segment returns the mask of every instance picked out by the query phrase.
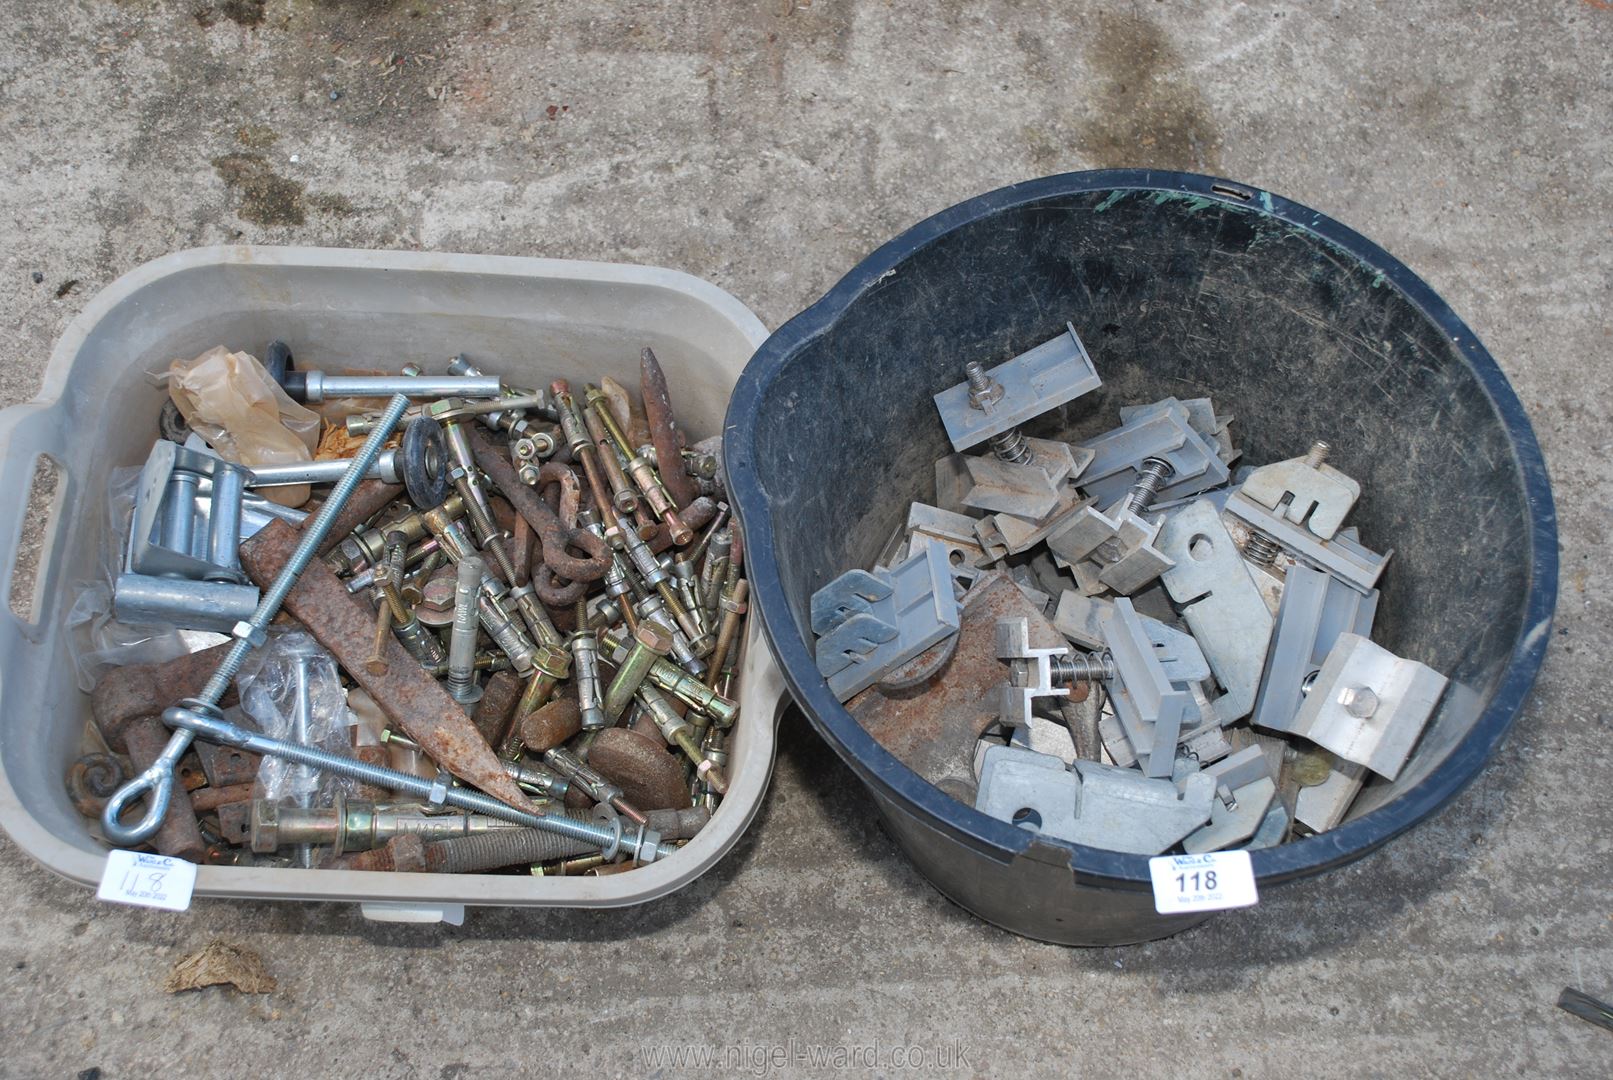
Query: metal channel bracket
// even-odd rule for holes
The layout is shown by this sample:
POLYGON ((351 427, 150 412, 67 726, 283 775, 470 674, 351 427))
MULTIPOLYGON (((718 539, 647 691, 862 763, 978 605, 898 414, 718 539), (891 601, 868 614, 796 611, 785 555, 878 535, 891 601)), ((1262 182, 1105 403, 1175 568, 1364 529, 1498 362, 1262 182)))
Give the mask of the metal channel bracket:
POLYGON ((933 396, 949 439, 956 451, 965 450, 1097 388, 1102 383, 1087 352, 1071 323, 1063 334, 987 371, 1003 388, 1003 396, 986 410, 971 406, 968 382, 960 383, 933 396))
POLYGON ((878 681, 885 674, 958 630, 960 618, 945 547, 927 543, 923 549, 889 570, 850 570, 814 593, 811 602, 812 630, 819 635, 816 654, 819 669, 840 701, 844 701, 878 681))
POLYGON ((1369 637, 1378 601, 1377 589, 1364 594, 1322 572, 1300 564, 1289 569, 1266 665, 1250 723, 1269 730, 1292 732, 1304 698, 1304 688, 1319 672, 1340 634, 1346 632, 1369 637))
POLYGON ((1120 597, 1104 615, 1101 622, 1106 647, 1114 662, 1115 676, 1105 681, 1116 713, 1146 777, 1170 777, 1179 736, 1189 717, 1198 715, 1191 693, 1172 685, 1155 653, 1155 646, 1129 600, 1120 597))

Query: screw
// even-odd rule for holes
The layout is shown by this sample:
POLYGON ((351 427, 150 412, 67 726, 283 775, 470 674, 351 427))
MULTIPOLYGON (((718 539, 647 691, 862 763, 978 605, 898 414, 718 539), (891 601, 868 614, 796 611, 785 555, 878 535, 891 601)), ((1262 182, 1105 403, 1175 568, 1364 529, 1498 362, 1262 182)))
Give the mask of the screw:
POLYGON ((1092 683, 1114 678, 1117 673, 1110 653, 1081 653, 1073 649, 1065 655, 1050 657, 1050 669, 1051 681, 1054 686, 1069 686, 1079 682, 1092 683))
MULTIPOLYGON (((989 375, 978 361, 970 361, 965 366, 964 371, 969 387, 969 399, 971 407, 989 413, 1006 392, 1000 383, 989 375)), ((1033 456, 1024 437, 1016 427, 991 437, 989 443, 994 453, 999 459, 1009 463, 1023 465, 1032 463, 1033 456)))
POLYGON ((1310 447, 1305 457, 1305 464, 1312 469, 1319 468, 1327 459, 1331 451, 1330 443, 1317 439, 1310 447))

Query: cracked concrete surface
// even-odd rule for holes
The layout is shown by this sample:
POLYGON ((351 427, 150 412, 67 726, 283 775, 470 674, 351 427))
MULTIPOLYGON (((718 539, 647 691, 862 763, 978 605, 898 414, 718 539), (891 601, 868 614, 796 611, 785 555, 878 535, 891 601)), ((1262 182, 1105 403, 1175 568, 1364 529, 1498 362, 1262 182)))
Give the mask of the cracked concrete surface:
POLYGON ((1613 3, 1194 4, 799 0, 688 4, 390 0, 12 0, 0 49, 0 402, 32 397, 54 340, 99 288, 146 260, 183 247, 241 241, 579 257, 675 266, 729 289, 774 327, 819 296, 867 252, 912 222, 970 195, 1045 172, 1127 164, 1212 171, 1292 196, 1364 232, 1421 273, 1478 332, 1517 386, 1545 450, 1559 498, 1563 569, 1556 635, 1536 691, 1490 771, 1450 809, 1374 856, 1169 941, 1121 950, 1069 950, 1023 941, 976 921, 929 889, 880 830, 858 786, 798 717, 786 718, 774 789, 750 833, 720 867, 675 897, 643 908, 598 913, 473 911, 463 928, 376 926, 347 906, 201 902, 185 917, 102 905, 1 844, 4 1072, 34 1076, 346 1075, 453 1077, 522 1073, 677 1074, 656 1047, 736 1047, 733 1071, 811 1072, 810 1052, 873 1047, 886 1073, 895 1047, 916 1043, 966 1073, 1077 1072, 1207 1076, 1539 1074, 1605 1076, 1613 1071, 1613 1036, 1553 1007, 1563 985, 1613 998, 1613 907, 1606 869, 1613 847, 1599 803, 1610 769, 1608 542, 1612 220, 1613 3), (216 988, 170 998, 159 987, 173 960, 221 935, 262 952, 280 988, 260 998, 216 988))

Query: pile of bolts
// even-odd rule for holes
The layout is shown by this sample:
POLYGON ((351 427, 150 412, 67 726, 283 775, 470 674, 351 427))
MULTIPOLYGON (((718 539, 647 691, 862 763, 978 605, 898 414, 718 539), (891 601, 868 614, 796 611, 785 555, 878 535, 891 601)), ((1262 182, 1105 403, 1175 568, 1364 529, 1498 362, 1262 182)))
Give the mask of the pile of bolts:
POLYGON ((218 397, 303 416, 302 403, 321 407, 319 450, 341 448, 333 459, 247 465, 232 456, 248 423, 221 406, 212 415, 172 387, 120 546, 112 609, 122 624, 183 629, 186 642, 214 643, 161 663, 113 666, 92 690, 94 751, 74 763, 68 793, 109 842, 208 863, 427 872, 616 873, 668 856, 706 824, 723 797, 747 607, 740 534, 723 499, 718 440, 690 445, 674 419, 667 381, 652 350, 642 350, 639 398, 608 377, 575 393, 565 380, 541 389, 513 387, 458 356, 439 374, 351 375, 299 369, 279 341, 262 358, 215 349, 239 384, 218 397))
POLYGON ((1371 773, 1391 782, 1400 775, 1446 686, 1445 676, 1370 641, 1387 554, 1370 551, 1344 522, 1362 493, 1359 483, 1327 462, 1330 446, 1318 440, 1298 457, 1255 467, 1240 466, 1230 423, 1209 398, 1164 400, 1119 409, 1119 427, 1081 443, 1025 437, 1020 425, 1098 388, 1102 379, 1072 325, 1062 335, 991 369, 969 362, 962 381, 934 395, 953 452, 937 462, 935 503, 915 503, 871 570, 849 570, 812 595, 811 614, 819 671, 853 716, 890 751, 940 789, 992 816, 1046 836, 1114 851, 1150 855, 1268 847, 1333 828, 1344 819, 1371 773))

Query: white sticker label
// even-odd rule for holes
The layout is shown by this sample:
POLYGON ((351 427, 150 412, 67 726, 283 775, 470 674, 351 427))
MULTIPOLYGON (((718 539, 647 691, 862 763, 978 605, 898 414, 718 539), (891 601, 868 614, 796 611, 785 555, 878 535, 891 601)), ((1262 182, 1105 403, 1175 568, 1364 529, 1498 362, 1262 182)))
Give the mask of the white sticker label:
POLYGON ((177 911, 188 910, 197 874, 197 865, 178 858, 123 850, 114 850, 109 853, 98 892, 98 898, 105 901, 177 911))
POLYGON ((1149 860, 1156 911, 1162 914, 1176 914, 1227 909, 1254 905, 1259 901, 1249 854, 1244 849, 1189 855, 1153 857, 1149 860))

